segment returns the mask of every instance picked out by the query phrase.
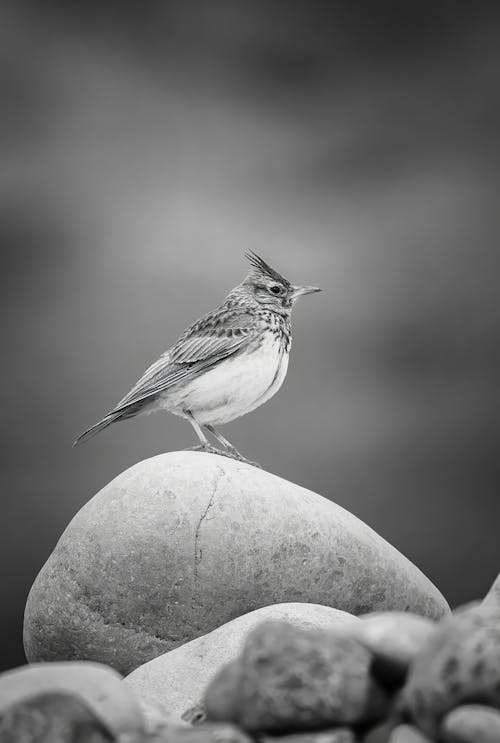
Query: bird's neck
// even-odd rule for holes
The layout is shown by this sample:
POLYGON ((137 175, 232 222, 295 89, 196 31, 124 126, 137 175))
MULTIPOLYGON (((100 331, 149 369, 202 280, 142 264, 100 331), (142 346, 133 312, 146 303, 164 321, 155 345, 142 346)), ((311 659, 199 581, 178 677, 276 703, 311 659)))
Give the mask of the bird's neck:
POLYGON ((272 333, 279 342, 283 345, 286 352, 290 350, 292 339, 290 313, 283 313, 270 310, 261 307, 257 312, 258 317, 267 327, 267 332, 272 333))
POLYGON ((272 332, 286 344, 288 350, 291 343, 291 308, 264 305, 246 292, 242 292, 239 285, 229 293, 224 302, 225 307, 234 307, 243 308, 267 325, 272 332))

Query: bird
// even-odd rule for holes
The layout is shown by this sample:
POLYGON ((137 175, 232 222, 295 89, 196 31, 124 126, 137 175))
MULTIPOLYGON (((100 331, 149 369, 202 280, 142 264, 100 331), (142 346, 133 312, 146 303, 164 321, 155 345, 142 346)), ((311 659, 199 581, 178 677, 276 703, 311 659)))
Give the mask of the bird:
POLYGON ((292 340, 291 323, 292 308, 299 297, 321 291, 317 286, 294 285, 253 251, 244 254, 250 264, 250 271, 243 281, 232 289, 220 305, 194 322, 144 373, 128 393, 104 417, 81 434, 74 442, 74 446, 81 444, 111 425, 141 414, 164 410, 189 420, 200 442, 192 450, 219 454, 252 464, 215 428, 247 414, 266 402, 280 389, 286 376, 292 340), (220 447, 212 445, 205 431, 215 438, 220 447))

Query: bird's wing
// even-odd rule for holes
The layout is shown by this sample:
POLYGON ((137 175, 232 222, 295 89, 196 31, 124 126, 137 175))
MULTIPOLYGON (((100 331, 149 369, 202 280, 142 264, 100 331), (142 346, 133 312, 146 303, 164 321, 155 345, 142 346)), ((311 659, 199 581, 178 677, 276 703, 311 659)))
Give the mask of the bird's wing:
POLYGON ((136 384, 111 412, 115 413, 135 405, 146 399, 164 392, 178 384, 190 381, 219 361, 243 350, 258 335, 259 329, 252 314, 242 308, 227 307, 223 306, 203 317, 186 330, 172 348, 167 351, 155 362, 150 366, 136 384))
POLYGON ((172 360, 181 364, 201 362, 213 358, 225 357, 233 353, 246 345, 250 339, 254 338, 258 332, 258 325, 253 314, 240 307, 223 307, 204 316, 189 328, 185 332, 170 351, 172 360))

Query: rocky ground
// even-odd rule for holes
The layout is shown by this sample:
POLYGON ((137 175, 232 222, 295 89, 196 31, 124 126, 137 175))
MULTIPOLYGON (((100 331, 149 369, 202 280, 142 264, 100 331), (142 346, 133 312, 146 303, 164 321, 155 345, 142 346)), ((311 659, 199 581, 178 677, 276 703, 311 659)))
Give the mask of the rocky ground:
POLYGON ((27 604, 25 637, 28 659, 35 663, 0 675, 0 743, 171 743, 270 743, 274 737, 290 743, 492 743, 500 740, 500 579, 495 582, 485 599, 450 612, 442 596, 413 565, 365 525, 322 497, 247 465, 209 455, 174 453, 141 463, 112 482, 75 517, 36 580, 27 604))

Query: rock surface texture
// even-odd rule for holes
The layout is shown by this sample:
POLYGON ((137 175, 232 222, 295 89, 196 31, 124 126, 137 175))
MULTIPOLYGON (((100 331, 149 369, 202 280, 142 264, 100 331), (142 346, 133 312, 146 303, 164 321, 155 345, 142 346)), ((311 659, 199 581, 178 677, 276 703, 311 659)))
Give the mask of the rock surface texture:
POLYGON ((67 528, 33 585, 26 607, 24 639, 29 661, 87 659, 103 662, 124 673, 247 612, 273 603, 308 602, 334 607, 354 614, 391 609, 413 612, 437 619, 448 613, 448 606, 439 592, 418 569, 359 519, 321 496, 254 467, 224 457, 194 452, 174 452, 143 461, 118 476, 81 509, 67 528))
POLYGON ((149 705, 153 704, 174 722, 180 723, 183 713, 192 708, 200 701, 208 684, 222 666, 234 660, 239 654, 248 633, 264 620, 277 619, 285 620, 296 627, 307 629, 343 629, 347 634, 356 633, 360 620, 352 615, 332 608, 312 604, 290 603, 261 608, 237 618, 201 637, 195 639, 139 667, 127 677, 126 682, 143 703, 145 713, 149 718, 149 705))

